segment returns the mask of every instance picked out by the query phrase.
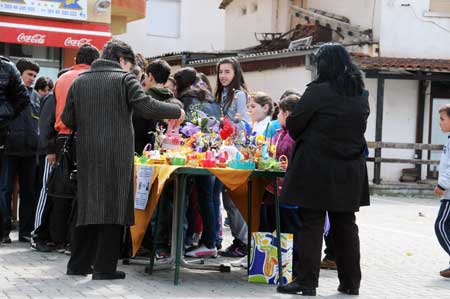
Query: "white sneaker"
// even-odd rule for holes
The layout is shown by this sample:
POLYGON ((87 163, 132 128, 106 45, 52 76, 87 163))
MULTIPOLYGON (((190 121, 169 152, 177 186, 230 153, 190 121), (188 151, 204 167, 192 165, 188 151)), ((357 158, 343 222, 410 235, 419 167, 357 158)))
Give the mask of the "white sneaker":
POLYGON ((249 268, 248 267, 248 257, 246 256, 244 257, 239 260, 235 262, 233 262, 230 264, 234 267, 241 267, 245 269, 249 268))
POLYGON ((185 253, 185 256, 192 257, 202 258, 203 257, 216 257, 217 255, 217 250, 215 247, 211 249, 207 248, 205 245, 201 245, 201 246, 191 251, 185 253))

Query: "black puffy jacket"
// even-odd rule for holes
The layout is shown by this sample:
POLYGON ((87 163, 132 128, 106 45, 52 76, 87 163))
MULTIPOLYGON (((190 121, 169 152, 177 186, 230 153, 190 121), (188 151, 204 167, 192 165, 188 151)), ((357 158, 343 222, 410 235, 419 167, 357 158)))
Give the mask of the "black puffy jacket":
MULTIPOLYGON (((6 58, 0 55, 0 106, 4 105, 8 105, 13 108, 14 116, 18 116, 21 111, 27 106, 29 102, 29 98, 27 90, 21 79, 20 74, 15 65, 6 58)), ((0 126, 0 131, 6 131, 7 123, 2 123, 0 126)))
MULTIPOLYGON (((31 103, 28 103, 25 108, 21 111, 17 117, 12 120, 8 127, 4 151, 5 155, 27 157, 36 155, 38 143, 38 127, 39 115, 36 115, 31 103)), ((35 92, 32 88, 28 90, 30 95, 35 92)))

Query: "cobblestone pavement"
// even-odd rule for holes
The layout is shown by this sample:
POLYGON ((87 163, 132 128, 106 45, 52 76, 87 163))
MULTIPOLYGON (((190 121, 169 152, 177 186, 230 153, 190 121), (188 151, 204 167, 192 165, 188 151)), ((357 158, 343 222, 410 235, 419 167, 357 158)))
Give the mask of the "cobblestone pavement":
MULTIPOLYGON (((144 266, 140 265, 118 266, 128 274, 125 280, 117 281, 92 281, 90 277, 65 276, 65 269, 68 256, 57 253, 40 253, 30 250, 28 245, 15 241, 18 235, 12 235, 13 243, 0 245, 0 298, 187 298, 296 298, 296 296, 276 294, 275 286, 247 283, 245 270, 233 268, 231 273, 223 273, 187 270, 181 270, 180 286, 173 286, 173 271, 161 270, 150 276, 144 273, 144 266)), ((439 277, 439 271, 447 266, 449 258, 439 246, 434 234, 434 221, 439 205, 438 200, 374 197, 372 206, 364 209, 357 215, 360 231, 363 279, 359 298, 450 298, 450 280, 439 277)), ((336 288, 338 283, 335 271, 323 270, 321 274, 317 298, 344 298, 348 297, 337 293, 336 288)), ((219 263, 220 259, 210 259, 207 263, 219 263)))

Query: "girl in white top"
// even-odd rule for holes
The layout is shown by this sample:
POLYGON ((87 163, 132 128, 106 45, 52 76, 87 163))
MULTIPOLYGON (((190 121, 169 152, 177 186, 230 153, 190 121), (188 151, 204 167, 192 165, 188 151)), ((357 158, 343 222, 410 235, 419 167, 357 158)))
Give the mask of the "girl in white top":
POLYGON ((262 92, 257 92, 250 95, 248 109, 250 116, 252 124, 252 133, 256 133, 256 135, 265 135, 267 129, 270 124, 272 119, 273 107, 273 101, 271 97, 267 94, 262 92))

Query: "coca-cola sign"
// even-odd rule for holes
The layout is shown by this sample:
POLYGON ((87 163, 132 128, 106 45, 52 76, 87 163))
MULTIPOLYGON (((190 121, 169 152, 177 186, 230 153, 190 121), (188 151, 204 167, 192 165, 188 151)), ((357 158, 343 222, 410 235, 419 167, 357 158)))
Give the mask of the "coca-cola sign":
POLYGON ((46 35, 42 34, 32 34, 28 35, 22 32, 17 37, 17 41, 21 43, 39 44, 43 45, 44 43, 45 45, 46 35))
POLYGON ((64 42, 64 45, 67 47, 80 47, 85 44, 92 42, 92 39, 85 38, 75 39, 70 38, 72 37, 67 37, 64 42))

